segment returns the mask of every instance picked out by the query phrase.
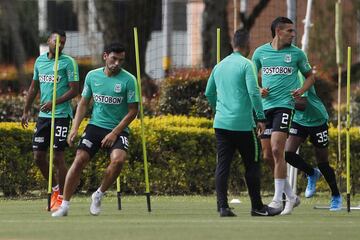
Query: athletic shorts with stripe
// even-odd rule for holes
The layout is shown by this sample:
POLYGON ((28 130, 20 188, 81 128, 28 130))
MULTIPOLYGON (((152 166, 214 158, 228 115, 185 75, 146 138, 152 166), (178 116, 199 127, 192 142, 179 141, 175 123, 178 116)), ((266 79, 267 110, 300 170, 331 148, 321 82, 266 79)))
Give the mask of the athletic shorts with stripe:
POLYGON ((272 132, 283 132, 288 133, 292 117, 293 111, 293 110, 286 108, 270 108, 272 109, 265 110, 266 123, 266 127, 264 132, 261 136, 262 139, 266 138, 270 138, 272 132))
POLYGON ((289 133, 291 135, 300 137, 304 139, 305 139, 309 136, 310 137, 310 141, 313 145, 314 146, 318 148, 325 148, 327 147, 329 142, 328 139, 328 125, 329 124, 325 123, 322 125, 313 127, 309 127, 301 125, 295 122, 292 122, 291 125, 289 133))
MULTIPOLYGON (((112 130, 103 128, 90 124, 88 124, 79 142, 78 149, 80 149, 84 150, 89 153, 90 157, 93 157, 98 151, 101 147, 101 142, 104 138, 105 136, 111 132, 111 131, 112 130)), ((128 146, 129 145, 128 138, 129 134, 128 133, 123 131, 118 137, 116 141, 111 148, 103 148, 108 151, 109 155, 114 149, 121 149, 127 152, 128 146)))
MULTIPOLYGON (((51 125, 51 118, 45 118, 39 117, 37 121, 33 136, 32 145, 33 151, 46 151, 50 145, 51 125)), ((70 117, 66 118, 55 118, 54 139, 54 151, 63 151, 68 145, 66 140, 69 131, 69 127, 71 119, 70 117)))

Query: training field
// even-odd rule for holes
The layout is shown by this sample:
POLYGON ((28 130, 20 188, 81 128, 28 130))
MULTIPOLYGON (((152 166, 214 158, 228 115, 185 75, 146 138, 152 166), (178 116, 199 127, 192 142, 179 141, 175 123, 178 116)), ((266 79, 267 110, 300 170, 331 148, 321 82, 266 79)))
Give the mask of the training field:
MULTIPOLYGON (((326 239, 347 240, 360 239, 360 211, 353 211, 349 214, 345 211, 332 213, 327 210, 314 210, 312 206, 328 204, 328 197, 315 197, 311 199, 302 199, 302 204, 294 211, 292 215, 261 218, 249 216, 249 201, 246 196, 239 197, 242 203, 232 205, 239 216, 234 218, 219 218, 215 208, 215 197, 190 196, 170 197, 159 197, 151 196, 153 212, 147 213, 145 197, 123 197, 123 210, 118 211, 115 196, 106 196, 102 203, 102 212, 100 216, 94 217, 89 214, 90 197, 77 197, 72 200, 69 216, 58 219, 51 218, 49 213, 44 210, 46 203, 46 199, 30 200, 0 200, 0 240, 9 239, 63 239, 67 240, 76 239, 154 239, 158 240, 165 239, 208 239, 226 240, 231 239, 245 239, 249 240, 258 239, 264 240, 299 239, 305 240, 326 239)), ((354 199, 354 205, 358 205, 360 199, 354 199)), ((263 199, 268 202, 270 198, 263 199)))

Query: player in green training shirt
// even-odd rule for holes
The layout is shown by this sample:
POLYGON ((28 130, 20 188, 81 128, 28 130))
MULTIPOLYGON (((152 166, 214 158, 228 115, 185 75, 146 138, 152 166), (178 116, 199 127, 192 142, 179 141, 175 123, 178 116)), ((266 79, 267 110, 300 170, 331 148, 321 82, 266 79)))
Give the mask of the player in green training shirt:
POLYGON ((65 183, 64 194, 64 201, 58 210, 51 215, 54 217, 66 216, 68 212, 70 199, 74 192, 80 180, 80 176, 81 172, 89 161, 97 152, 101 148, 108 150, 110 157, 110 163, 106 170, 100 187, 91 196, 90 214, 99 216, 100 212, 101 199, 104 193, 113 183, 119 175, 127 155, 129 130, 128 126, 135 118, 138 112, 139 92, 138 86, 135 77, 121 67, 125 59, 125 49, 120 43, 113 43, 105 46, 103 57, 105 63, 105 67, 93 70, 87 74, 81 100, 80 100, 72 128, 68 138, 69 144, 73 144, 74 139, 76 136, 81 122, 85 116, 92 98, 94 103, 91 118, 80 140, 74 161, 68 172, 65 183))
POLYGON ((251 201, 251 216, 273 216, 281 212, 263 204, 260 195, 260 184, 259 145, 255 130, 256 125, 260 135, 265 127, 265 117, 262 106, 255 68, 252 62, 246 58, 249 52, 249 34, 245 31, 239 30, 235 32, 233 42, 234 48, 234 52, 228 56, 215 66, 208 81, 205 94, 211 105, 215 111, 214 126, 217 143, 217 165, 215 174, 218 209, 221 217, 231 217, 236 216, 229 207, 227 196, 227 184, 232 159, 237 149, 242 157, 245 166, 245 177, 251 201), (254 109, 257 119, 257 124, 255 125, 253 114, 254 109))
MULTIPOLYGON (((330 205, 330 211, 336 211, 341 210, 342 204, 342 199, 338 189, 335 174, 333 168, 329 165, 328 158, 328 114, 324 105, 317 95, 313 85, 307 92, 306 103, 306 107, 304 111, 296 111, 292 121, 289 133, 290 135, 286 142, 285 153, 285 160, 291 165, 305 172, 308 176, 308 184, 305 193, 305 197, 310 198, 315 194, 317 180, 323 175, 331 190, 332 195, 330 205), (317 162, 318 168, 314 168, 305 162, 303 158, 295 152, 306 139, 308 136, 315 149, 315 154, 317 162)), ((301 74, 299 77, 304 78, 301 74)))
POLYGON ((291 44, 295 34, 294 26, 291 20, 284 17, 278 17, 272 23, 271 28, 273 40, 257 48, 254 53, 252 58, 256 66, 258 71, 261 71, 262 81, 261 95, 263 98, 263 104, 267 121, 266 125, 266 129, 261 139, 264 160, 270 165, 274 173, 275 191, 273 199, 269 206, 278 209, 282 208, 282 194, 285 193, 289 199, 288 203, 281 213, 281 215, 290 214, 294 206, 297 206, 300 202, 299 198, 294 194, 290 185, 287 179, 287 172, 284 154, 285 143, 287 138, 290 123, 295 105, 295 99, 300 97, 314 84, 314 78, 312 77, 311 68, 304 52, 291 44), (302 87, 296 75, 299 70, 307 78, 302 87))
POLYGON ((79 89, 78 66, 74 59, 67 55, 62 53, 66 40, 66 36, 65 32, 57 30, 52 32, 47 41, 49 48, 48 52, 39 56, 35 61, 33 80, 28 91, 22 117, 22 125, 24 128, 28 127, 29 110, 38 92, 40 92, 40 111, 36 125, 32 143, 35 162, 46 180, 49 176, 49 165, 47 159, 47 150, 50 144, 52 99, 53 93, 54 71, 56 40, 56 36, 60 35, 60 40, 58 66, 57 93, 55 116, 54 157, 54 162, 56 173, 52 181, 53 185, 53 191, 51 199, 51 211, 55 210, 61 205, 64 182, 67 171, 64 159, 64 150, 67 145, 66 140, 69 129, 70 120, 73 116, 73 110, 71 104, 71 99, 78 95, 79 89))

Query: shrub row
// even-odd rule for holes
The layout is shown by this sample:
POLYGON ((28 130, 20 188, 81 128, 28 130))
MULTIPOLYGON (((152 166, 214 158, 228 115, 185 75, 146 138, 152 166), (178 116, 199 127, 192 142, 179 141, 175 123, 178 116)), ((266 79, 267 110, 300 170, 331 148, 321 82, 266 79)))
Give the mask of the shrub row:
MULTIPOLYGON (((145 118, 147 149, 151 193, 158 194, 210 194, 214 192, 214 174, 216 162, 216 144, 211 120, 203 118, 173 116, 145 118)), ((31 147, 31 137, 34 124, 30 125, 29 130, 22 130, 19 123, 0 123, 0 139, 1 143, 0 158, 0 188, 6 197, 21 194, 34 190, 46 189, 47 182, 34 164, 31 147)), ((137 119, 131 126, 130 145, 128 160, 121 174, 121 188, 123 192, 135 194, 144 192, 145 187, 141 141, 140 123, 137 119)), ((82 175, 79 190, 92 191, 99 186, 103 173, 109 162, 107 153, 100 151, 89 164, 82 175)), ((358 128, 352 128, 350 132, 351 138, 351 154, 352 166, 351 174, 352 190, 357 190, 360 178, 360 165, 358 161, 360 152, 360 136, 358 128)), ((330 128, 330 163, 335 168, 338 177, 341 182, 345 183, 345 152, 342 152, 342 162, 337 163, 337 129, 330 128)), ((232 165, 229 190, 235 193, 246 191, 243 165, 237 155, 232 165)), ((262 181, 262 190, 267 191, 273 191, 273 180, 267 166, 263 166, 262 181)), ((308 142, 301 150, 301 155, 311 163, 315 162, 313 150, 308 142)), ((70 147, 66 152, 66 161, 69 167, 74 158, 75 149, 70 147)), ((305 178, 300 177, 298 183, 298 191, 303 191, 306 186, 305 178)), ((329 190, 323 179, 318 186, 320 190, 329 190)), ((345 131, 342 132, 343 148, 345 150, 345 131)))

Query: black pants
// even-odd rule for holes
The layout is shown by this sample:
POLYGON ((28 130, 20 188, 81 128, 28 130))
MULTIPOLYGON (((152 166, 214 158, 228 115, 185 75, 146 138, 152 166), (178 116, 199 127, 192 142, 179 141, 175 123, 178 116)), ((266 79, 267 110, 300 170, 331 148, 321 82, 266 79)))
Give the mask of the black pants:
POLYGON ((217 165, 215 174, 216 180, 216 184, 217 200, 220 208, 227 208, 228 206, 227 192, 228 188, 228 179, 231 165, 236 149, 238 150, 245 165, 245 178, 253 209, 260 209, 263 205, 260 194, 260 165, 259 161, 260 157, 260 152, 259 143, 254 131, 232 131, 221 129, 215 129, 217 144, 217 165))

